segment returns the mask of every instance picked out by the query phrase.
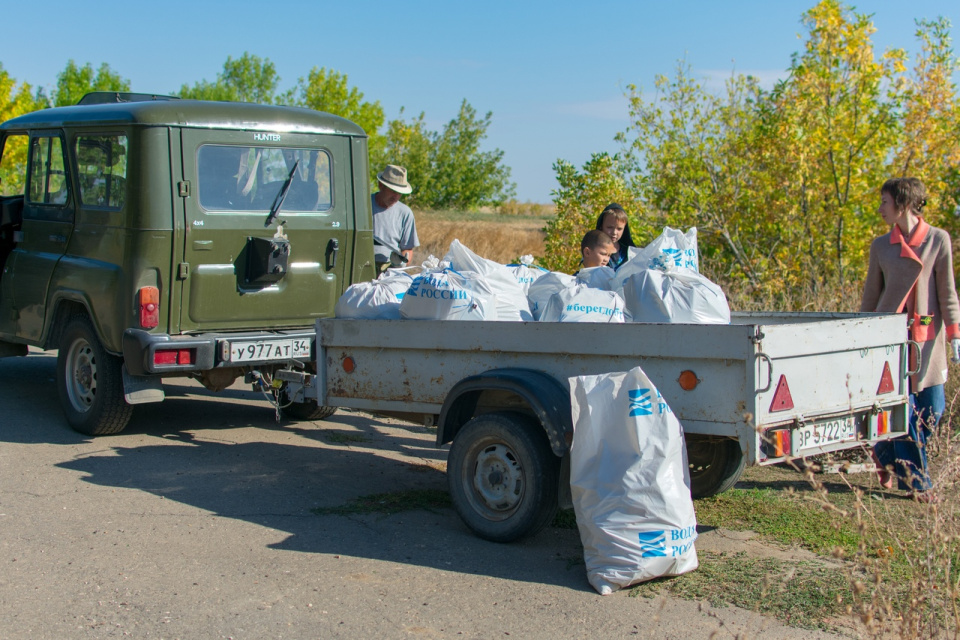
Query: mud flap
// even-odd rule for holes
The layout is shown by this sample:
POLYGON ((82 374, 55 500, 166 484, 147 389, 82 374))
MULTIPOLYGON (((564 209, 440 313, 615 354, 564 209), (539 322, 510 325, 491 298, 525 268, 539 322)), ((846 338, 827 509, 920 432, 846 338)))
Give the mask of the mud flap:
POLYGON ((134 376, 128 372, 126 365, 122 365, 122 371, 124 398, 128 404, 133 405, 164 401, 165 395, 162 385, 162 381, 160 377, 152 376, 134 376))

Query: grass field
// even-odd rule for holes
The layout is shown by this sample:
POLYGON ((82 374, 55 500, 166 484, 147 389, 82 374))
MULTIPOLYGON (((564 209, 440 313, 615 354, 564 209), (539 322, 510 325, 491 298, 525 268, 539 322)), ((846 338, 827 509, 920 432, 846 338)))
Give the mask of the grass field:
POLYGON ((421 245, 415 252, 413 264, 419 264, 431 254, 439 258, 446 254, 451 242, 456 239, 482 257, 507 265, 524 254, 543 255, 545 234, 543 229, 550 216, 505 215, 479 212, 472 213, 415 211, 418 235, 421 245))

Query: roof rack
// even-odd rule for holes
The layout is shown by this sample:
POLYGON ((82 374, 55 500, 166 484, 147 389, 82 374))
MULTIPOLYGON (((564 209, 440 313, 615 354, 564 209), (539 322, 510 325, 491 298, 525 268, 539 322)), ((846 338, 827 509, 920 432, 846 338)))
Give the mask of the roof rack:
POLYGON ((166 95, 124 92, 97 91, 89 93, 83 96, 77 104, 84 105, 118 103, 153 101, 180 100, 179 97, 166 95))

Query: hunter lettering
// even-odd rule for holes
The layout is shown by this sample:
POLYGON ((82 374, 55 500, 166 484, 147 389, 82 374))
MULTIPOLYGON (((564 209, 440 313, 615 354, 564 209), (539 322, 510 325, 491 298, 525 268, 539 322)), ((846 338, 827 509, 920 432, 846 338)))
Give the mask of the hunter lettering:
POLYGON ((254 141, 263 141, 280 142, 281 138, 280 134, 258 133, 254 134, 254 141))

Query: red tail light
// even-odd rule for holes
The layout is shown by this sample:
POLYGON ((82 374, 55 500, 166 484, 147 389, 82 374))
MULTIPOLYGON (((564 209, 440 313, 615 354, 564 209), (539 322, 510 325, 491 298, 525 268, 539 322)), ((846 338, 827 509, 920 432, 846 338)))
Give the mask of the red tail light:
POLYGON ((153 360, 155 365, 186 365, 193 364, 195 360, 193 349, 164 349, 155 351, 153 360))
POLYGON ((157 327, 159 323, 159 291, 157 287, 149 286, 140 288, 138 295, 139 317, 140 326, 145 329, 151 329, 157 327))

